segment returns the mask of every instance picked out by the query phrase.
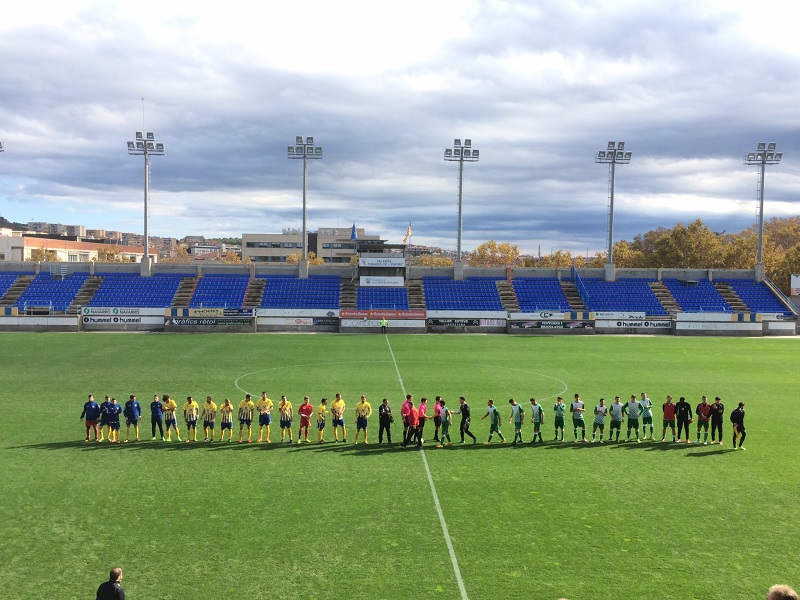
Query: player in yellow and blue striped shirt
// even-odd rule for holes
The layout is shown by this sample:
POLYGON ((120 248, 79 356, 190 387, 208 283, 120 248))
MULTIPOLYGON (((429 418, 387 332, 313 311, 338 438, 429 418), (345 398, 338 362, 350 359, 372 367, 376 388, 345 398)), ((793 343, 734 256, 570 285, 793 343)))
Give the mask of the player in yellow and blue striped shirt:
POLYGON ((229 442, 232 442, 232 425, 234 408, 229 399, 226 398, 223 404, 218 408, 221 416, 220 441, 224 441, 224 434, 226 430, 229 432, 229 442))
POLYGON ((246 394, 245 399, 240 402, 238 409, 238 416, 240 424, 240 432, 239 443, 242 443, 243 430, 244 426, 247 425, 248 435, 247 442, 251 443, 251 428, 253 416, 255 409, 255 405, 251 398, 251 394, 246 394))
POLYGON ((174 430, 178 441, 181 441, 180 435, 177 426, 176 416, 177 406, 176 402, 170 398, 169 394, 165 394, 162 398, 164 417, 166 432, 166 441, 171 441, 171 431, 174 430))

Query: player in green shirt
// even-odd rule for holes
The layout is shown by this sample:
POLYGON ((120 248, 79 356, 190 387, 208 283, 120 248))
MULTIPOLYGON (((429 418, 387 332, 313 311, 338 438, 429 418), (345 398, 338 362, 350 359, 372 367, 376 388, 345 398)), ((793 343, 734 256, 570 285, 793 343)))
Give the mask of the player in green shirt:
POLYGON ((449 428, 452 423, 452 416, 450 411, 446 406, 445 400, 440 397, 437 401, 440 405, 441 425, 441 432, 440 443, 436 448, 441 448, 442 446, 451 444, 451 439, 449 433, 449 428))
POLYGON ((514 422, 515 432, 512 444, 516 444, 518 440, 521 444, 523 441, 521 431, 524 415, 524 411, 521 405, 511 398, 509 402, 511 405, 511 415, 509 419, 509 423, 514 422))
POLYGON ((542 407, 534 397, 530 398, 531 407, 531 419, 534 429, 533 438, 530 443, 531 444, 535 443, 538 436, 539 442, 543 442, 541 431, 541 425, 544 421, 544 412, 542 407))
POLYGON ((499 427, 500 421, 500 413, 494 405, 493 399, 489 399, 487 403, 488 406, 486 414, 482 418, 482 420, 490 416, 490 430, 488 440, 484 443, 489 445, 495 432, 497 433, 502 443, 504 443, 505 439, 501 432, 499 427))

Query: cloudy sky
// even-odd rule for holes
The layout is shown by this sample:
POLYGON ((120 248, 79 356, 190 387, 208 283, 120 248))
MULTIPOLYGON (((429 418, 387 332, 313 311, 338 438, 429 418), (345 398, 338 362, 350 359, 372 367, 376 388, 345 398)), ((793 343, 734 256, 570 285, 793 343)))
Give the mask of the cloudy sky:
POLYGON ((83 2, 17 2, 0 19, 0 138, 6 150, 0 157, 0 215, 17 222, 46 221, 138 232, 142 230, 143 159, 127 155, 126 144, 138 129, 153 130, 168 152, 152 164, 151 235, 235 236, 301 226, 302 163, 287 159, 286 148, 299 135, 314 136, 325 157, 309 164, 308 228, 357 225, 399 243, 411 221, 414 243, 456 248, 458 164, 443 161, 443 151, 457 138, 471 138, 481 161, 464 166, 464 250, 490 239, 515 243, 526 253, 603 251, 607 241, 608 166, 594 163, 594 154, 612 140, 625 140, 634 160, 617 170, 614 239, 630 239, 637 233, 702 217, 714 230, 740 231, 756 222, 757 169, 743 165, 743 155, 762 141, 776 141, 785 161, 767 170, 765 216, 788 216, 800 213, 800 42, 795 31, 800 9, 786 2, 604 0, 600 1, 355 0, 286 2, 83 2))

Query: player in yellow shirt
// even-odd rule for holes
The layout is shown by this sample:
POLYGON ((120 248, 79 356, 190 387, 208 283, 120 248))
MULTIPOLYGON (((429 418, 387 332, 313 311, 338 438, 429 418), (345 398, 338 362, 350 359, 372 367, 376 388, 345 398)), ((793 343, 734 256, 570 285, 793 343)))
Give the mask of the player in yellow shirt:
POLYGON ((166 394, 162 396, 162 402, 164 415, 164 419, 166 431, 166 441, 171 441, 171 431, 174 430, 178 441, 180 442, 181 440, 177 426, 176 414, 177 410, 177 403, 168 396, 170 395, 166 394))
POLYGON ((281 434, 281 443, 285 443, 285 437, 288 431, 289 443, 292 444, 292 424, 293 412, 292 403, 288 401, 286 396, 282 395, 280 404, 279 405, 281 434))
POLYGON ((317 416, 318 438, 318 444, 323 444, 323 439, 324 430, 326 423, 326 415, 330 414, 327 408, 327 398, 322 398, 321 402, 317 409, 317 416))
POLYGON ((363 430, 364 434, 364 444, 368 443, 367 434, 368 419, 372 413, 371 405, 367 400, 365 395, 362 395, 359 403, 357 403, 355 407, 357 423, 357 430, 355 435, 354 444, 357 444, 359 432, 363 430))
POLYGON ((202 413, 204 432, 204 442, 213 442, 216 416, 217 412, 217 406, 213 401, 212 396, 207 396, 206 402, 203 406, 202 413))
POLYGON ((342 436, 342 441, 346 443, 346 430, 344 418, 345 403, 340 393, 337 393, 334 401, 332 402, 331 407, 332 422, 334 434, 335 442, 339 442, 337 426, 341 428, 342 436))
POLYGON ((229 433, 229 442, 232 442, 232 425, 234 408, 229 399, 226 398, 223 404, 218 408, 221 416, 220 441, 224 441, 224 433, 227 429, 229 433))
POLYGON ((240 432, 239 443, 243 442, 243 429, 246 424, 247 427, 248 435, 247 442, 251 443, 251 436, 252 428, 251 428, 253 416, 255 409, 255 405, 251 398, 251 394, 246 394, 245 399, 240 402, 238 409, 238 416, 240 424, 240 432))
POLYGON ((197 423, 200 413, 200 408, 197 402, 189 395, 186 402, 183 406, 184 417, 187 428, 187 438, 186 443, 192 442, 192 431, 194 435, 193 441, 197 442, 197 423))
POLYGON ((259 435, 258 442, 266 441, 266 443, 270 443, 270 436, 271 412, 273 409, 273 404, 272 400, 268 398, 266 391, 263 391, 261 399, 256 404, 256 408, 259 414, 259 435), (266 437, 263 436, 263 431, 266 427, 266 437))

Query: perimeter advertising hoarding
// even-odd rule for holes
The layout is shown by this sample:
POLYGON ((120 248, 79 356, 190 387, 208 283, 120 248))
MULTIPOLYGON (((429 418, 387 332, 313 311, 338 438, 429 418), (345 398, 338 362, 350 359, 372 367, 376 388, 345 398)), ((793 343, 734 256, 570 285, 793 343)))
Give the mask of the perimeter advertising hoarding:
POLYGON ((97 327, 104 328, 114 328, 119 329, 129 325, 163 325, 164 319, 163 315, 155 316, 117 315, 99 316, 83 315, 81 319, 83 326, 91 328, 97 327))
POLYGON ((406 262, 404 257, 359 257, 359 267, 397 268, 405 268, 406 262))
POLYGON ((164 308, 139 307, 81 307, 80 314, 84 316, 95 316, 99 317, 106 316, 164 316, 164 308))
POLYGON ((252 318, 244 317, 209 317, 205 318, 195 317, 171 317, 166 320, 166 325, 182 327, 214 327, 237 326, 252 326, 252 318))
POLYGON ((511 321, 510 324, 511 329, 592 329, 594 324, 590 321, 540 321, 511 321))
POLYGON ((335 317, 258 317, 258 325, 275 326, 305 326, 309 327, 318 326, 338 326, 340 320, 335 317))
POLYGON ((384 318, 388 320, 422 319, 426 318, 426 310, 356 310, 340 309, 339 316, 343 319, 380 319, 384 318))
POLYGON ((250 308, 246 309, 232 308, 223 308, 190 308, 188 311, 188 317, 250 317, 254 316, 254 309, 250 308))
POLYGON ((635 320, 599 321, 595 321, 595 327, 598 329, 619 329, 648 330, 668 330, 672 328, 672 321, 668 319, 646 319, 642 320, 635 320))
MULTIPOLYGON (((380 320, 372 319, 351 319, 343 318, 341 321, 341 328, 381 328, 380 320)), ((389 320, 389 330, 391 331, 393 324, 395 327, 410 328, 426 328, 426 319, 405 319, 395 323, 389 320)))

